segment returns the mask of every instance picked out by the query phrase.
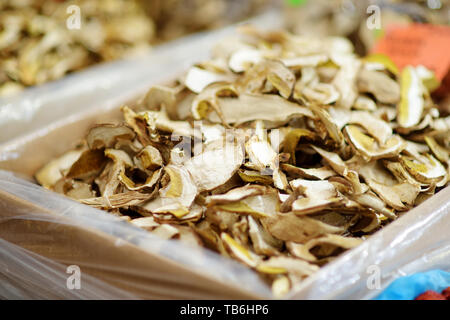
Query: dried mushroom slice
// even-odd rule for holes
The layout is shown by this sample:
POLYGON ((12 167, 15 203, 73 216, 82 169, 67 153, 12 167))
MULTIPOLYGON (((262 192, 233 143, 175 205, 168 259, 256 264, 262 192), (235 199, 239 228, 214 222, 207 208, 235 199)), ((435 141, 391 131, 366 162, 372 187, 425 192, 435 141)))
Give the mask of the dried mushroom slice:
POLYGON ((307 214, 317 212, 336 205, 342 202, 342 198, 338 197, 337 191, 334 185, 327 181, 314 181, 299 179, 297 179, 290 182, 291 187, 303 196, 294 201, 292 205, 292 211, 297 214, 307 214))
POLYGON ((287 247, 292 255, 299 258, 310 262, 314 262, 319 259, 335 255, 337 250, 337 254, 345 250, 351 249, 361 244, 363 240, 359 238, 346 237, 332 234, 326 234, 328 235, 315 239, 313 239, 304 244, 300 244, 292 242, 287 242, 287 247))
POLYGON ((256 267, 259 261, 258 256, 252 252, 248 250, 240 244, 228 234, 224 232, 221 235, 221 239, 225 245, 232 255, 245 264, 251 267, 256 267))
POLYGON ((403 139, 398 136, 394 135, 388 139, 385 143, 380 145, 375 139, 368 135, 363 132, 358 126, 353 125, 349 125, 344 128, 344 133, 348 141, 353 148, 363 157, 368 160, 373 160, 385 158, 389 158, 393 157, 397 155, 404 149, 405 145, 403 139))
POLYGON ((418 181, 424 183, 431 183, 441 179, 446 176, 447 172, 441 163, 431 155, 427 154, 426 155, 415 158, 404 156, 399 157, 400 162, 405 169, 418 181))
POLYGON ((214 83, 219 82, 226 82, 232 80, 231 76, 221 73, 213 72, 196 67, 191 67, 187 73, 184 80, 184 85, 188 88, 193 92, 198 94, 202 92, 205 88, 214 83))
MULTIPOLYGON (((450 182, 450 118, 441 117, 429 93, 437 84, 432 72, 424 67, 406 67, 401 74, 387 57, 380 55, 358 58, 347 40, 336 38, 314 39, 281 32, 263 32, 243 26, 244 36, 227 39, 214 49, 214 58, 196 65, 169 87, 153 86, 133 108, 121 107, 125 123, 97 125, 88 132, 85 146, 49 163, 35 175, 39 183, 80 202, 109 212, 164 239, 176 239, 197 250, 205 247, 241 262, 252 269, 271 286, 274 295, 278 298, 346 250, 356 247, 366 238, 408 210, 424 201, 450 182)), ((4 62, 5 72, 0 71, 0 80, 16 71, 10 62, 4 62)), ((21 76, 33 78, 42 71, 34 67, 21 76)), ((56 33, 49 37, 46 52, 60 36, 56 33)))
MULTIPOLYGON (((291 118, 305 116, 311 118, 315 117, 310 110, 297 104, 288 101, 276 95, 262 94, 247 94, 243 93, 237 98, 218 98, 221 110, 226 123, 231 124, 238 124, 256 120, 265 120, 277 123, 287 123, 291 118)), ((214 113, 210 113, 209 120, 216 123, 220 123, 221 121, 219 117, 214 113)))
POLYGON ((83 151, 81 150, 75 150, 67 152, 58 158, 51 161, 41 168, 35 175, 35 177, 38 183, 46 188, 50 188, 59 180, 63 177, 63 172, 71 168, 81 155, 83 151))
POLYGON ((397 116, 397 121, 400 126, 404 128, 409 128, 418 124, 422 117, 425 103, 424 98, 424 87, 422 81, 415 68, 409 66, 404 68, 401 74, 401 99, 398 105, 397 116))
POLYGON ((103 150, 92 149, 84 151, 77 160, 73 164, 70 169, 65 176, 68 178, 88 180, 97 176, 104 167, 106 163, 106 158, 103 150))
POLYGON ((263 273, 272 274, 278 274, 289 273, 299 277, 306 277, 311 275, 320 269, 319 267, 302 260, 290 257, 278 256, 280 257, 272 257, 267 260, 260 263, 256 268, 256 270, 263 273))
POLYGON ((120 139, 125 139, 130 140, 134 139, 135 135, 132 129, 127 126, 123 125, 105 124, 97 125, 90 129, 86 139, 88 145, 90 149, 110 148, 114 147, 115 143, 120 139))
POLYGON ((207 150, 200 154, 191 158, 185 163, 184 167, 190 174, 199 191, 210 190, 215 188, 223 184, 233 176, 244 161, 244 155, 243 148, 237 143, 232 143, 227 142, 211 150, 207 150), (217 163, 221 163, 221 165, 217 167, 217 163))
POLYGON ((409 184, 408 182, 397 184, 393 186, 388 186, 371 179, 367 179, 367 183, 372 190, 379 195, 380 198, 384 201, 391 207, 397 210, 403 211, 409 208, 405 205, 412 206, 414 203, 416 198, 420 192, 420 187, 416 185, 409 184))
POLYGON ((358 75, 357 83, 359 91, 365 93, 371 93, 379 102, 389 104, 393 104, 397 103, 400 99, 400 86, 396 81, 392 79, 386 74, 382 72, 369 70, 362 68, 358 75))
POLYGON ((267 230, 276 238, 286 241, 291 241, 299 243, 304 243, 311 239, 330 233, 337 234, 344 232, 342 228, 335 227, 305 216, 298 216, 293 213, 279 213, 260 220, 267 230))
POLYGON ((218 97, 237 97, 238 93, 232 84, 219 82, 212 84, 207 87, 195 97, 192 103, 192 107, 191 111, 194 118, 198 120, 206 118, 211 108, 214 110, 221 120, 222 122, 226 124, 223 114, 218 103, 218 97))

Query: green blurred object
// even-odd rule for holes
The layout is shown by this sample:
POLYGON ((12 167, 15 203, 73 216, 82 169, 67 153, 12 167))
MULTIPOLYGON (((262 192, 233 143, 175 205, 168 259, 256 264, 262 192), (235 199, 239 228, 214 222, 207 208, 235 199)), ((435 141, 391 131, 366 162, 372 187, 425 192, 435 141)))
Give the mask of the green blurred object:
POLYGON ((299 6, 303 5, 308 1, 306 0, 286 0, 286 3, 291 6, 299 6))

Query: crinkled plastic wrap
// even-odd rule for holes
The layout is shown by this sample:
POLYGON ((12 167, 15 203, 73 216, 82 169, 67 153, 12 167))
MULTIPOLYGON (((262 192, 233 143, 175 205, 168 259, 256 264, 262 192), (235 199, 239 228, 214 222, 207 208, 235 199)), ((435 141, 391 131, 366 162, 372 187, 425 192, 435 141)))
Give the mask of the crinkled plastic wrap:
MULTIPOLYGON (((240 264, 208 250, 189 247, 174 240, 163 240, 112 215, 78 203, 34 184, 32 176, 37 169, 53 157, 67 150, 82 137, 89 126, 96 122, 118 117, 117 107, 122 103, 136 99, 151 85, 169 80, 178 74, 190 64, 207 57, 212 45, 220 38, 233 33, 233 27, 189 37, 157 48, 150 54, 138 60, 123 61, 96 67, 39 88, 28 90, 16 98, 0 101, 0 170, 0 215, 0 298, 83 299, 134 299, 269 299, 273 297, 269 288, 254 272, 240 264), (65 268, 72 265, 79 266, 81 273, 81 288, 71 290, 66 285, 70 275, 65 268)), ((400 276, 436 268, 450 271, 450 188, 446 188, 377 233, 358 247, 342 255, 296 287, 286 298, 295 299, 369 299, 375 297, 393 280, 400 276), (379 283, 372 280, 379 276, 379 283)), ((269 12, 253 21, 256 25, 275 28, 280 16, 269 12)))

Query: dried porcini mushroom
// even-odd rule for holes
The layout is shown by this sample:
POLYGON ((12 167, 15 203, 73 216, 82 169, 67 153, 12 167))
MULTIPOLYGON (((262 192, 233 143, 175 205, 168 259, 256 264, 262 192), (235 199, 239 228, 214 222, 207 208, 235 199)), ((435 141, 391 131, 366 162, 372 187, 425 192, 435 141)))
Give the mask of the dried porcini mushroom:
POLYGON ((50 162, 36 174, 37 181, 44 186, 95 207, 105 209, 164 239, 177 239, 193 247, 204 246, 250 267, 270 284, 276 297, 285 294, 295 285, 343 252, 356 246, 369 236, 449 184, 450 118, 441 118, 434 107, 428 89, 432 86, 430 73, 422 67, 407 67, 400 72, 390 60, 383 56, 356 57, 345 42, 337 39, 310 39, 281 32, 267 33, 244 27, 245 37, 222 42, 211 60, 200 63, 188 70, 187 75, 170 87, 154 86, 134 109, 122 107, 125 124, 95 126, 89 131, 84 145, 50 162))

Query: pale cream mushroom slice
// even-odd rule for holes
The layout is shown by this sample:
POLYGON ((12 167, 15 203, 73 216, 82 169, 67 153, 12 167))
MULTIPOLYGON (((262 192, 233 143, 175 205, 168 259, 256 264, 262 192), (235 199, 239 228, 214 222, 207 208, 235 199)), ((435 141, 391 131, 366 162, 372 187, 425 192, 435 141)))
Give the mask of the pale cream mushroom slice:
POLYGON ((402 165, 408 172, 411 175, 418 181, 423 183, 427 183, 436 182, 440 180, 446 176, 447 172, 443 165, 435 158, 432 155, 426 154, 424 155, 420 155, 420 157, 416 157, 400 156, 399 159, 402 165))
POLYGON ((375 139, 363 132, 363 131, 359 126, 353 125, 347 125, 344 129, 344 134, 347 140, 350 144, 362 157, 368 161, 373 160, 385 158, 390 158, 398 155, 405 147, 405 142, 400 136, 394 135, 387 139, 385 143, 383 144, 378 143, 375 139))
MULTIPOLYGON (((277 95, 265 94, 247 94, 243 93, 237 98, 218 98, 219 104, 225 120, 227 124, 239 124, 256 120, 264 120, 276 123, 286 123, 291 119, 295 117, 303 117, 314 118, 313 113, 307 108, 298 104, 288 101, 277 95)), ((221 122, 220 118, 214 113, 210 113, 208 119, 213 122, 217 123, 221 122)))
POLYGON ((243 48, 234 52, 233 52, 229 58, 228 63, 229 68, 234 72, 239 73, 245 71, 253 65, 258 63, 264 59, 264 55, 263 55, 262 51, 256 49, 248 48, 243 48))
POLYGON ((384 201, 391 207, 397 210, 403 211, 406 210, 414 204, 416 198, 421 191, 419 186, 411 184, 407 182, 397 184, 393 186, 390 186, 383 184, 371 179, 367 179, 367 183, 372 190, 384 201))
POLYGON ((120 139, 125 139, 130 140, 134 139, 135 135, 134 131, 129 127, 125 125, 121 124, 117 125, 113 124, 101 124, 97 125, 90 129, 86 138, 87 143, 90 149, 110 148, 114 147, 115 143, 120 139))
POLYGON ((238 260, 242 262, 250 267, 255 267, 258 265, 260 258, 254 253, 243 246, 234 239, 227 233, 223 232, 220 237, 226 247, 232 256, 233 256, 238 260))
POLYGON ((137 210, 143 214, 146 215, 154 213, 168 213, 173 215, 178 218, 182 218, 191 212, 189 210, 198 192, 197 188, 188 171, 181 167, 173 165, 169 165, 163 168, 170 180, 166 187, 159 190, 159 196, 152 200, 139 206, 137 210))
POLYGON ((300 244, 292 242, 288 242, 286 245, 290 253, 296 257, 310 262, 314 262, 322 258, 334 255, 341 252, 345 250, 351 249, 357 246, 364 241, 360 238, 346 237, 338 235, 330 234, 325 235, 327 236, 320 237, 316 239, 312 239, 304 244, 300 244))
POLYGON ((422 81, 415 68, 407 65, 403 70, 401 74, 401 98, 397 108, 397 121, 400 127, 407 128, 413 127, 419 123, 422 117, 425 103, 424 98, 425 90, 422 81))
POLYGON ((227 182, 237 171, 244 161, 244 153, 243 148, 239 143, 229 142, 223 142, 214 148, 206 150, 185 162, 184 167, 189 173, 198 189, 199 192, 213 189, 227 182))
POLYGON ((234 80, 230 75, 225 74, 206 70, 195 66, 190 68, 185 77, 183 82, 186 87, 193 92, 198 94, 202 92, 205 88, 211 84, 218 82, 225 82, 234 80))
POLYGON ((274 215, 278 212, 279 208, 279 201, 278 194, 274 191, 270 191, 260 195, 247 196, 237 201, 231 201, 213 204, 212 208, 215 210, 241 214, 242 215, 251 215, 257 218, 262 218, 274 215))
POLYGON ((249 228, 248 232, 255 252, 258 254, 269 256, 276 255, 280 254, 284 242, 275 238, 263 228, 259 221, 251 216, 248 216, 248 224, 249 228))
POLYGON ((322 222, 306 216, 298 216, 293 213, 280 213, 261 219, 263 225, 275 238, 286 241, 291 241, 299 243, 304 243, 311 239, 330 233, 335 234, 341 234, 345 229, 329 225, 322 222))
POLYGON ((282 274, 289 273, 302 278, 309 276, 313 274, 320 269, 318 266, 296 258, 283 256, 275 256, 277 257, 272 257, 260 263, 256 267, 256 271, 267 274, 282 274))
POLYGON ((291 187, 303 196, 292 203, 292 211, 297 214, 308 214, 317 212, 337 205, 342 202, 342 198, 338 196, 338 192, 333 184, 327 181, 314 181, 301 179, 297 179, 290 182, 291 187))
POLYGON ((226 124, 224 117, 219 105, 218 100, 219 97, 237 97, 238 94, 235 88, 232 84, 222 82, 218 82, 208 86, 195 97, 192 103, 191 111, 194 118, 198 120, 206 118, 211 109, 214 110, 224 124, 226 124))
POLYGON ((357 80, 357 84, 359 92, 366 93, 371 93, 378 101, 382 103, 393 104, 397 103, 400 99, 400 87, 396 80, 391 79, 386 73, 377 71, 369 70, 362 68, 359 72, 357 80))
POLYGON ((61 156, 49 162, 40 169, 35 175, 35 177, 38 183, 46 188, 50 188, 59 180, 63 177, 62 172, 66 171, 71 168, 73 164, 77 161, 83 152, 83 149, 66 152, 61 156))

